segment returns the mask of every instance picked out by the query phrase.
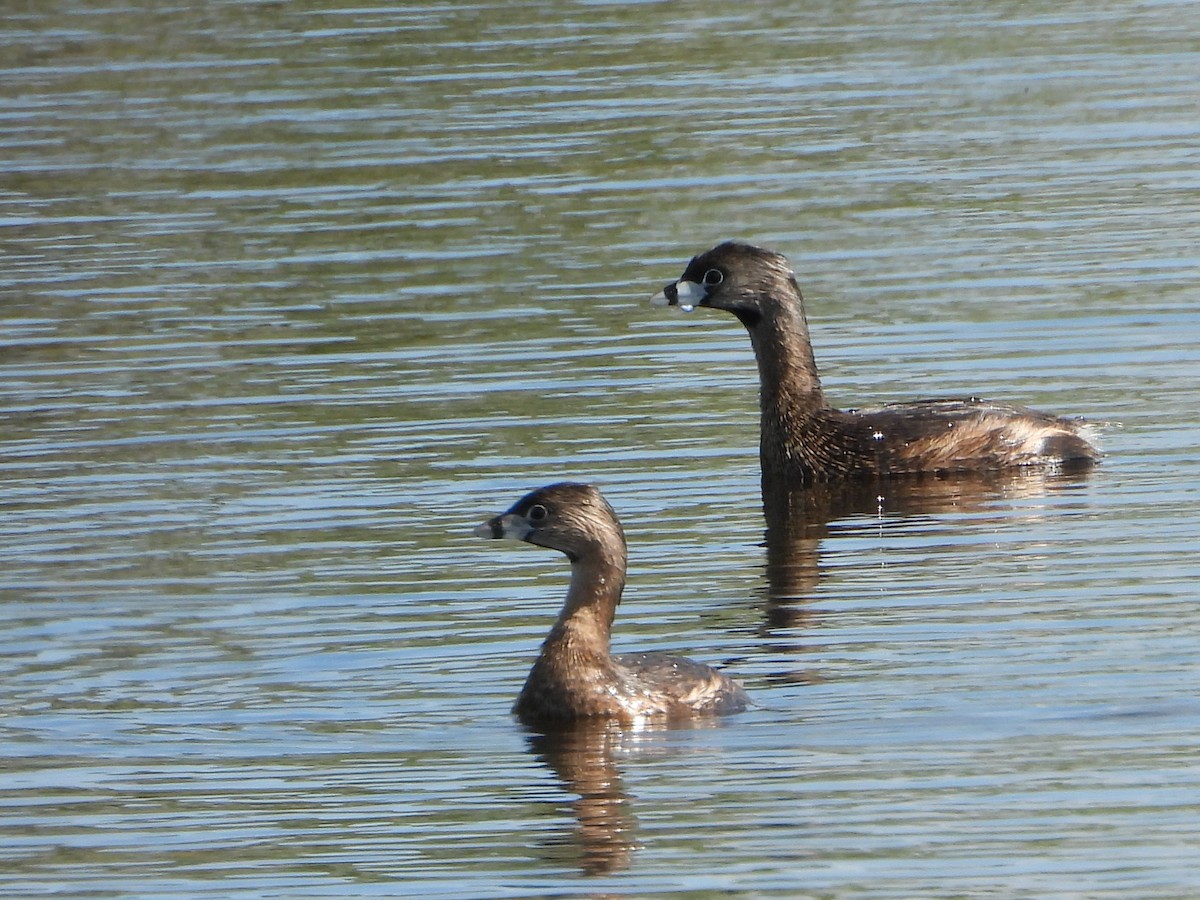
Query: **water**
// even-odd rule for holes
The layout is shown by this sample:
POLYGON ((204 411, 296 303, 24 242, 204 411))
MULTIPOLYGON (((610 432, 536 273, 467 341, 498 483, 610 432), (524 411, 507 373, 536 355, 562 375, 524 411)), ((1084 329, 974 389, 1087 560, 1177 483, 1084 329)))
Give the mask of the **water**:
POLYGON ((0 578, 7 627, 0 639, 1 876, 5 896, 642 896, 664 893, 863 897, 1183 897, 1200 893, 1196 675, 1198 275, 1197 45, 1186 4, 945 5, 483 4, 382 9, 309 4, 21 7, 3 22, 0 578), (1034 475, 857 496, 815 495, 805 524, 765 529, 758 493, 754 367, 744 332, 717 313, 670 314, 645 302, 696 253, 733 236, 787 252, 803 285, 828 395, 842 406, 965 393, 1012 400, 1100 422, 1106 461, 1089 477, 1034 475), (619 650, 669 649, 729 667, 760 704, 746 715, 690 729, 588 730, 552 739, 527 733, 507 713, 565 587, 565 564, 552 553, 474 540, 469 529, 528 489, 566 476, 600 483, 631 538, 631 580, 615 629, 619 650))

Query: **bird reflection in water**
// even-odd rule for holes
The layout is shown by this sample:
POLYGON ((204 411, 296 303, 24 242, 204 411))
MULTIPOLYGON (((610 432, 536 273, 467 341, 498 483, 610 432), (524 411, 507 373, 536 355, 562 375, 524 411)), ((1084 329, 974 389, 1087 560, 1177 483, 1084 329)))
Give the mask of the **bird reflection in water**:
MULTIPOLYGON (((1048 496, 1083 485, 1091 473, 1085 470, 1058 472, 1033 469, 934 476, 919 476, 798 486, 790 490, 764 489, 765 543, 764 619, 761 636, 771 638, 776 651, 800 653, 805 649, 799 642, 781 648, 778 643, 780 630, 803 633, 813 626, 819 613, 811 606, 822 574, 821 555, 832 551, 830 541, 840 537, 913 531, 930 517, 951 514, 985 514, 1012 501, 1048 496)), ((769 676, 776 682, 808 682, 821 680, 818 674, 801 669, 769 676)))
POLYGON ((611 719, 593 717, 544 732, 531 732, 528 737, 530 748, 558 777, 567 791, 579 795, 572 805, 577 824, 574 840, 579 868, 586 874, 603 874, 628 868, 636 845, 635 836, 637 822, 622 784, 621 774, 616 762, 629 727, 611 719))
POLYGON ((556 775, 565 790, 579 797, 570 804, 577 823, 571 837, 557 837, 547 844, 547 853, 563 863, 562 855, 570 855, 569 862, 588 875, 604 875, 628 868, 638 847, 635 801, 624 789, 619 760, 627 760, 653 753, 672 752, 664 739, 670 730, 720 727, 720 720, 701 718, 673 721, 647 718, 632 725, 601 717, 592 717, 549 730, 531 730, 527 737, 531 751, 556 775))

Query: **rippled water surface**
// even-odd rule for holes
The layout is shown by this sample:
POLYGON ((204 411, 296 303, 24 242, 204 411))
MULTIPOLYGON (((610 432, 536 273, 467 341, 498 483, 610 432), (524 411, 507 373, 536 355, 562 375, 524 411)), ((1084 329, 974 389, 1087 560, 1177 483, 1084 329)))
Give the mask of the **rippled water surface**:
POLYGON ((0 22, 0 582, 6 626, 0 636, 0 886, 6 896, 642 896, 673 893, 841 897, 1186 897, 1200 895, 1198 516, 1200 49, 1190 3, 447 4, 394 8, 310 3, 90 4, 21 4, 0 22), (802 284, 828 395, 843 407, 921 396, 981 394, 1093 419, 1108 457, 1096 471, 812 493, 799 520, 766 528, 759 498, 754 360, 740 325, 711 311, 672 315, 645 302, 695 254, 728 236, 772 246, 790 256, 802 284), (597 482, 624 518, 632 568, 614 639, 621 650, 668 649, 728 667, 759 703, 751 712, 703 727, 532 734, 507 713, 566 587, 563 558, 535 548, 478 541, 469 529, 532 487, 566 477, 597 482))

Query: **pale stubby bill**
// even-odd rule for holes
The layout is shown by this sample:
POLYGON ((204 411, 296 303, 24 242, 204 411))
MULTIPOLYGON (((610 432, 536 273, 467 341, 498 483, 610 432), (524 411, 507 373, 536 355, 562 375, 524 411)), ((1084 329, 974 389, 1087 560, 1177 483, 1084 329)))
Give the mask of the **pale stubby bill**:
POLYGON ((676 291, 676 297, 672 299, 667 296, 665 289, 651 298, 651 304, 661 306, 677 306, 685 312, 690 312, 706 297, 706 289, 701 285, 691 281, 681 280, 674 283, 676 291))
POLYGON ((524 517, 516 514, 506 513, 479 525, 473 529, 473 534, 478 537, 498 539, 523 540, 530 532, 532 528, 524 517))

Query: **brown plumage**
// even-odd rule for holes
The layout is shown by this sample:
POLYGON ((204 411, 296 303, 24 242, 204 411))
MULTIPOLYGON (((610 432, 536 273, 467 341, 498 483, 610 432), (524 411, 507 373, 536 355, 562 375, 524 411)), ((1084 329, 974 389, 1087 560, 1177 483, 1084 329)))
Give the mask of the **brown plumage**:
POLYGON ((474 529, 478 536, 521 540, 560 551, 571 561, 572 575, 564 606, 545 642, 512 711, 523 721, 534 723, 576 720, 596 716, 631 721, 645 717, 675 718, 738 712, 749 702, 742 688, 725 674, 692 660, 658 653, 610 654, 611 624, 624 587, 627 555, 624 533, 614 511, 594 486, 563 482, 532 491, 505 512, 474 529))
POLYGON ((524 722, 568 721, 602 715, 626 721, 655 716, 671 719, 738 712, 749 702, 744 690, 728 676, 690 659, 658 653, 611 653, 610 644, 613 617, 625 585, 625 535, 616 514, 594 486, 562 482, 528 493, 505 512, 474 529, 481 538, 510 538, 561 551, 571 562, 571 581, 562 610, 545 641, 512 711, 524 722))
POLYGON ((844 478, 995 469, 1017 466, 1089 466, 1101 455, 1082 435, 1079 423, 1019 406, 971 398, 927 400, 854 411, 842 411, 829 406, 823 396, 804 312, 802 296, 785 256, 747 244, 726 242, 692 259, 680 279, 667 285, 653 302, 690 308, 699 305, 733 313, 748 330, 759 368, 761 420, 760 453, 764 483, 806 483, 844 478))

